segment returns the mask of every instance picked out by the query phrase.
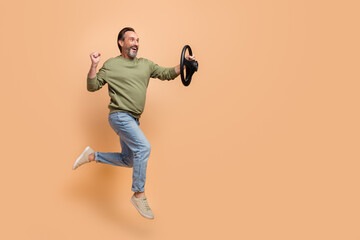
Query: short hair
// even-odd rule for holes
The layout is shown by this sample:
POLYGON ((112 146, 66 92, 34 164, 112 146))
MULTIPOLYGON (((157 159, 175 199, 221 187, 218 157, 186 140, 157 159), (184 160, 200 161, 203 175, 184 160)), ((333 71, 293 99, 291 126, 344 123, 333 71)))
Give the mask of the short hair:
POLYGON ((118 49, 119 47, 121 54, 122 52, 122 48, 119 43, 119 39, 120 40, 124 41, 125 35, 125 34, 127 31, 131 31, 135 32, 136 31, 132 28, 130 27, 126 27, 124 28, 120 31, 118 35, 117 41, 118 49))

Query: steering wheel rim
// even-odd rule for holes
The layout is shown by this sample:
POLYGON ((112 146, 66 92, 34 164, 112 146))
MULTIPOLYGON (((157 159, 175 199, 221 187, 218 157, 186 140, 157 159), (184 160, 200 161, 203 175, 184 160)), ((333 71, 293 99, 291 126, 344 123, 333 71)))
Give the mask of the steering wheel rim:
POLYGON ((184 86, 188 86, 190 84, 192 76, 194 72, 190 72, 188 75, 188 70, 186 70, 186 75, 185 77, 184 70, 184 65, 187 60, 185 58, 185 54, 187 49, 192 57, 192 51, 190 46, 186 44, 182 50, 180 62, 180 69, 181 79, 184 86))

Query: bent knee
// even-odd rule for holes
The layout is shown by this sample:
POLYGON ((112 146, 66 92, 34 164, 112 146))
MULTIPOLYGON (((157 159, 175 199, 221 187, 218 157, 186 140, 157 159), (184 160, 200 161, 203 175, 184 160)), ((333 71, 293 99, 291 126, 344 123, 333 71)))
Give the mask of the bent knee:
POLYGON ((151 151, 151 146, 149 142, 145 142, 145 143, 139 146, 138 151, 140 154, 149 155, 151 151))
POLYGON ((146 154, 150 154, 151 150, 151 146, 149 142, 147 142, 142 148, 142 152, 144 152, 146 154))

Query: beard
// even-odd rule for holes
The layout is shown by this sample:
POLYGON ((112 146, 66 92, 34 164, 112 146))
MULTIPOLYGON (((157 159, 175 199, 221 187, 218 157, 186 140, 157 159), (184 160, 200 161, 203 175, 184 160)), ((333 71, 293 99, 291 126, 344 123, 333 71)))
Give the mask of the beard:
POLYGON ((137 50, 132 50, 132 47, 128 47, 130 48, 127 48, 126 52, 129 57, 134 58, 137 56, 138 48, 135 49, 137 50))

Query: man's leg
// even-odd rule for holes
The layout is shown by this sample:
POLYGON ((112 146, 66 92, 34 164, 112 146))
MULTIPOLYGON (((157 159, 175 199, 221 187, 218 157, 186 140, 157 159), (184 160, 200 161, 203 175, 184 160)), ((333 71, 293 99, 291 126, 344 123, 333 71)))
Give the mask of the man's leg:
POLYGON ((132 191, 136 193, 137 192, 144 192, 144 188, 146 177, 146 173, 147 163, 150 153, 151 148, 148 141, 139 127, 139 122, 133 118, 130 114, 122 112, 117 112, 109 115, 109 121, 111 126, 121 139, 120 143, 122 147, 125 151, 128 160, 127 164, 132 164, 133 168, 133 176, 132 191))
POLYGON ((133 176, 132 191, 136 193, 136 197, 142 196, 144 191, 144 187, 146 179, 146 173, 147 163, 150 153, 151 148, 148 141, 139 127, 139 122, 133 118, 130 114, 122 112, 117 112, 109 115, 109 122, 114 131, 119 135, 122 152, 120 153, 112 152, 114 153, 96 152, 89 155, 89 161, 94 161, 102 163, 125 167, 133 167, 133 176))
POLYGON ((126 146, 131 150, 133 158, 133 177, 132 186, 131 190, 135 193, 131 198, 131 201, 140 214, 145 217, 150 219, 154 218, 153 212, 149 206, 144 192, 145 190, 144 188, 146 179, 146 175, 147 163, 150 153, 151 149, 150 145, 148 141, 139 127, 139 122, 133 118, 130 114, 124 113, 118 113, 114 114, 110 114, 110 124, 120 137, 122 146, 126 146))
POLYGON ((133 167, 133 156, 132 152, 129 148, 123 141, 120 137, 120 143, 122 151, 121 153, 113 152, 115 153, 98 152, 92 153, 94 154, 89 155, 89 161, 94 161, 107 164, 124 167, 129 167, 129 168, 133 167))
POLYGON ((94 160, 97 162, 105 163, 120 166, 133 167, 133 178, 131 190, 134 192, 131 201, 137 209, 141 215, 147 218, 153 219, 154 217, 152 212, 148 204, 144 193, 145 189, 144 189, 146 178, 147 163, 151 149, 150 144, 139 127, 139 122, 133 118, 130 114, 122 112, 117 112, 109 115, 109 121, 111 126, 120 138, 120 142, 122 149, 122 153, 105 153, 95 152, 93 155, 89 156, 90 160, 94 160))

